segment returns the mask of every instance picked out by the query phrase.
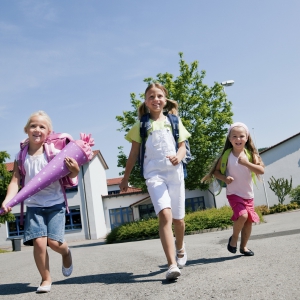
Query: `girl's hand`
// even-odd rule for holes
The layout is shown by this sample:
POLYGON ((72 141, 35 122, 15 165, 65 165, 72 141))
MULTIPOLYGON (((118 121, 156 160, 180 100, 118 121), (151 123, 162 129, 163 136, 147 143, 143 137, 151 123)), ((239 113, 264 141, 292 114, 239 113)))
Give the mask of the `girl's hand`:
POLYGON ((65 160, 66 165, 69 171, 71 172, 72 176, 76 177, 77 176, 79 172, 79 168, 78 164, 76 160, 70 157, 66 157, 65 160))
POLYGON ((12 208, 10 207, 6 207, 4 203, 4 201, 1 206, 1 208, 5 211, 0 215, 4 215, 10 212, 11 212, 12 208))
POLYGON ((125 192, 128 190, 128 180, 127 180, 123 178, 120 184, 119 185, 121 193, 122 191, 125 192))
POLYGON ((238 163, 244 166, 247 166, 249 163, 249 161, 245 153, 243 151, 238 158, 238 163))
POLYGON ((165 157, 169 158, 170 161, 174 166, 179 164, 181 161, 177 156, 167 156, 165 157))
POLYGON ((234 178, 230 176, 227 176, 225 180, 225 183, 228 184, 232 183, 234 180, 234 178))

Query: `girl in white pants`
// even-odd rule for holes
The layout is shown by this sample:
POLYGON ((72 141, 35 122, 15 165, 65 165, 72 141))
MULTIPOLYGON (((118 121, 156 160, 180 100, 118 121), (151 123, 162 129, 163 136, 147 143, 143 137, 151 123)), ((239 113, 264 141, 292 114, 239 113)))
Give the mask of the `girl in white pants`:
MULTIPOLYGON (((146 145, 143 168, 147 186, 155 211, 159 219, 159 233, 161 241, 168 263, 168 270, 165 277, 170 280, 178 278, 181 274, 180 269, 186 264, 187 256, 183 240, 184 236, 185 228, 184 218, 185 214, 185 192, 183 168, 181 162, 186 153, 185 143, 184 142, 190 135, 179 119, 179 129, 178 150, 176 153, 176 144, 172 132, 171 124, 168 119, 163 113, 164 110, 177 115, 178 105, 176 101, 167 99, 167 90, 161 85, 157 83, 153 83, 146 88, 145 95, 145 101, 139 108, 139 118, 146 113, 150 114, 151 127, 148 131, 146 145), (172 229, 172 222, 174 226, 175 244, 172 229)), ((142 140, 140 136, 140 121, 137 121, 126 136, 126 139, 132 143, 131 150, 126 165, 124 176, 120 185, 121 191, 127 191, 129 176, 138 157, 142 140)))

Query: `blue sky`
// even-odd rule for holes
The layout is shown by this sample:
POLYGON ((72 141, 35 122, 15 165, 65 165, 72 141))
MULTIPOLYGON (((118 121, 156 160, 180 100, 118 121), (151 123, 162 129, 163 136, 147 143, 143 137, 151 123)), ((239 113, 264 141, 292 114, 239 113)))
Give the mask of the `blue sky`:
POLYGON ((234 121, 240 121, 247 124, 259 148, 276 144, 300 131, 300 103, 298 88, 299 84, 300 56, 299 19, 300 0, 270 0, 258 1, 218 0, 210 1, 198 0, 134 1, 124 0, 120 1, 66 0, 59 1, 29 0, 19 1, 1 0, 0 19, 0 118, 1 131, 0 151, 7 151, 13 159, 19 148, 19 142, 26 137, 23 128, 30 114, 38 110, 44 110, 50 115, 56 132, 67 132, 77 139, 80 132, 91 133, 96 143, 93 150, 100 150, 109 167, 107 178, 119 177, 121 169, 117 168, 118 146, 123 146, 127 154, 131 146, 124 138, 124 133, 116 131, 120 127, 115 117, 130 109, 130 92, 141 93, 146 89, 143 79, 150 76, 154 77, 159 73, 169 72, 178 75, 179 52, 183 52, 185 62, 199 61, 199 69, 208 72, 204 82, 210 86, 216 81, 235 80, 234 85, 225 89, 229 100, 233 102, 234 121))

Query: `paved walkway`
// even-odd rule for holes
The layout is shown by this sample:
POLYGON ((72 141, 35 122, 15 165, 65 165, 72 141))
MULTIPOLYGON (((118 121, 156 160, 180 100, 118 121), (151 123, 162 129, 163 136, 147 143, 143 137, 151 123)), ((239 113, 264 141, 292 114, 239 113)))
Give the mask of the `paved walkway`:
POLYGON ((253 232, 248 245, 255 253, 255 257, 245 257, 238 254, 234 255, 228 252, 226 248, 227 242, 232 230, 219 231, 187 236, 185 238, 188 254, 188 265, 182 270, 182 275, 176 282, 169 282, 165 281, 166 263, 159 239, 108 245, 101 240, 70 243, 74 262, 74 271, 70 278, 64 278, 61 272, 61 257, 49 249, 51 271, 53 283, 50 294, 35 294, 40 278, 34 262, 31 247, 22 247, 21 251, 0 254, 0 299, 130 299, 153 299, 157 300, 170 299, 248 299, 270 299, 274 300, 279 299, 291 300, 300 299, 299 279, 300 275, 300 261, 299 257, 300 249, 300 210, 266 216, 267 223, 253 226, 253 232))

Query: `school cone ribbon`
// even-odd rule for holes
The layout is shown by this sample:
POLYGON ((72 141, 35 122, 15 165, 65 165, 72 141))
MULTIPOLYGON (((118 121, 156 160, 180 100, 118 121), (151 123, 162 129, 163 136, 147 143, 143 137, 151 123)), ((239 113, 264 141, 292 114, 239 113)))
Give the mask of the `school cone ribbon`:
MULTIPOLYGON (((76 160, 79 166, 83 165, 92 159, 93 155, 93 152, 91 148, 94 144, 94 140, 91 136, 91 134, 87 135, 81 132, 80 136, 80 140, 70 141, 49 163, 33 178, 19 191, 17 195, 10 200, 6 205, 6 207, 12 207, 22 202, 33 195, 42 190, 54 182, 64 177, 70 173, 64 161, 65 157, 70 157, 76 160)), ((0 215, 5 211, 0 208, 0 215)))

